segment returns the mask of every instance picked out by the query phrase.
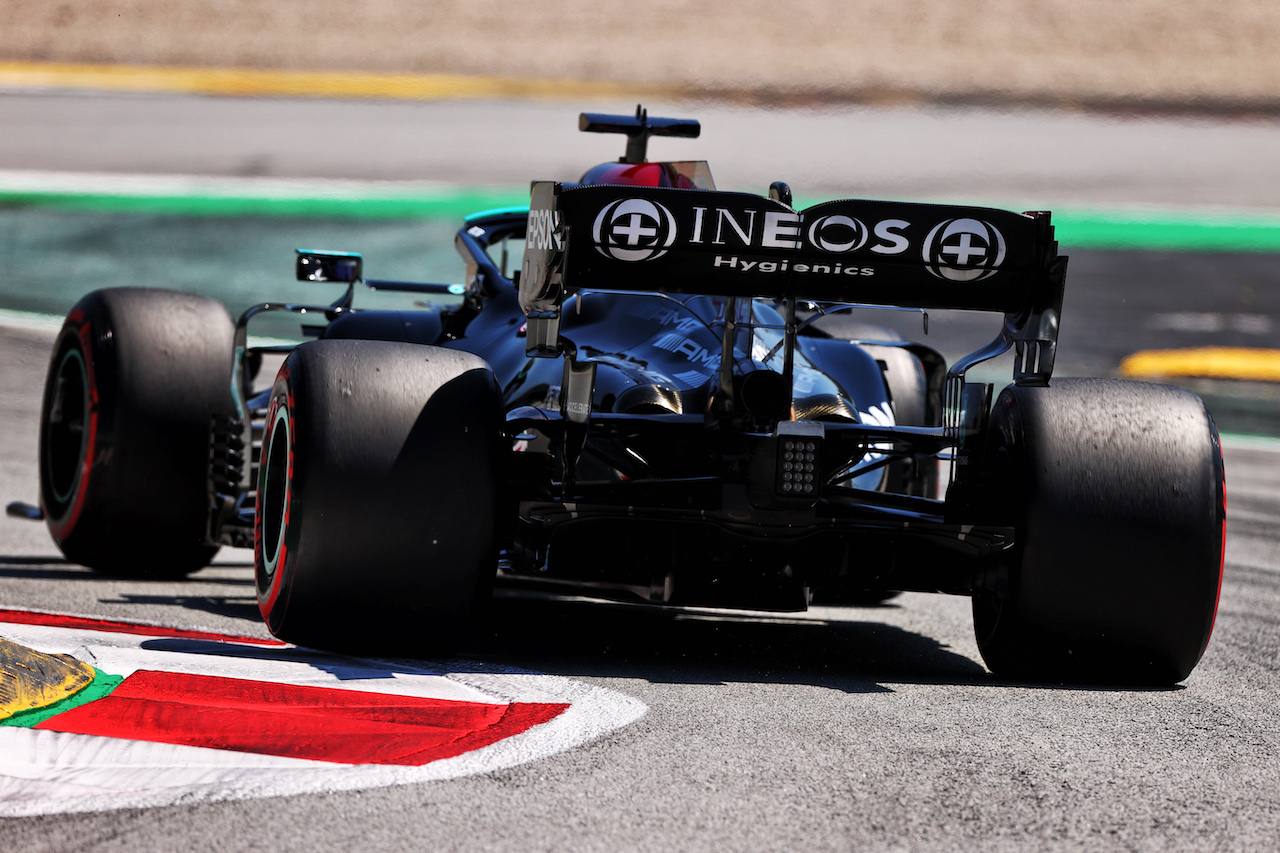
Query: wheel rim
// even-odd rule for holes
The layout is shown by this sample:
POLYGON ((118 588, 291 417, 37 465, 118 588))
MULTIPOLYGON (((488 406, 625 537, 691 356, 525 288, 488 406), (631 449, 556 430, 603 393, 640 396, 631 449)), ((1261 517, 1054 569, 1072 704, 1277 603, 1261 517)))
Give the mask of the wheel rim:
POLYGON ((63 355, 56 370, 53 390, 45 427, 45 466, 48 486, 53 503, 59 512, 69 505, 80 484, 89 442, 89 382, 84 358, 77 348, 71 346, 63 355))
POLYGON ((274 575, 280 561, 288 516, 291 433, 288 408, 282 405, 277 408, 271 429, 267 458, 263 469, 261 489, 262 561, 264 571, 269 578, 274 575))

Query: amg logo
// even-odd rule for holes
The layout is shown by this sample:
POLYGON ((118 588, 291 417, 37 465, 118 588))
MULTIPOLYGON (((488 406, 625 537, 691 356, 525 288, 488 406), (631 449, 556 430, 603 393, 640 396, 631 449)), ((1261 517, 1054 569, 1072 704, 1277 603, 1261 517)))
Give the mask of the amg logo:
POLYGON ((697 318, 689 315, 687 309, 680 309, 670 308, 660 304, 647 303, 630 307, 627 311, 627 316, 642 320, 654 320, 660 325, 674 325, 677 330, 684 333, 688 333, 695 329, 705 328, 705 324, 697 318))
POLYGON ((719 361, 719 354, 710 350, 679 334, 673 333, 664 336, 654 343, 655 347, 671 352, 684 354, 689 361, 698 364, 714 367, 719 361))
POLYGON ((529 248, 540 251, 552 250, 559 251, 562 247, 557 229, 557 216, 556 211, 548 209, 532 209, 529 214, 526 241, 529 248))
POLYGON ((844 266, 841 262, 820 264, 805 262, 792 263, 787 260, 779 261, 761 261, 740 259, 736 256, 725 256, 717 255, 712 263, 714 267, 731 269, 743 272, 778 273, 792 272, 802 274, 836 275, 859 276, 871 276, 875 274, 874 267, 844 266))

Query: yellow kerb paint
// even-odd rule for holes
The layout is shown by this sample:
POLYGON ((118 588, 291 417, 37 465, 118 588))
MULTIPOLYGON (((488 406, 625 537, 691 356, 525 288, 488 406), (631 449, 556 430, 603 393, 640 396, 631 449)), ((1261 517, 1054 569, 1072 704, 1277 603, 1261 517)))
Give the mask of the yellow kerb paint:
POLYGON ((448 74, 385 74, 361 72, 289 71, 281 70, 0 62, 0 87, 191 93, 242 96, 269 96, 427 100, 514 98, 569 100, 680 96, 678 87, 596 81, 448 74))
POLYGON ((20 712, 47 707, 76 693, 89 685, 96 675, 93 667, 67 655, 55 655, 43 653, 0 638, 0 721, 20 712))
POLYGON ((1142 351, 1129 356, 1119 365, 1122 375, 1135 378, 1148 377, 1199 377, 1262 381, 1280 381, 1280 350, 1255 348, 1206 347, 1189 349, 1142 351))

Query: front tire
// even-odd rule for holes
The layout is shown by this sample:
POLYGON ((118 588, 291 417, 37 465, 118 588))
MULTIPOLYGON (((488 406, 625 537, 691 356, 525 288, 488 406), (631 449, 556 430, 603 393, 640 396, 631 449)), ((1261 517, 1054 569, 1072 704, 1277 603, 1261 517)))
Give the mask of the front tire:
POLYGON ((41 503, 52 538, 69 560, 109 573, 128 576, 177 577, 206 566, 218 549, 208 543, 210 430, 213 419, 234 416, 231 386, 234 327, 225 309, 216 301, 191 293, 135 288, 98 290, 85 296, 68 315, 54 347, 41 410, 40 459, 41 503))
POLYGON ((468 353, 415 344, 357 340, 326 340, 303 345, 288 356, 276 379, 266 422, 255 525, 255 571, 260 610, 272 634, 292 642, 344 652, 409 654, 447 649, 467 634, 489 593, 496 570, 496 523, 501 452, 501 401, 496 381, 484 361, 468 353))
POLYGON ((1213 628, 1220 585, 1225 531, 1224 474, 1217 430, 1198 396, 1174 387, 1112 380, 1055 380, 1049 388, 1009 387, 999 397, 992 416, 986 460, 988 471, 987 510, 1015 527, 1017 539, 1004 582, 975 596, 973 608, 978 647, 991 672, 1004 678, 1040 681, 1166 685, 1184 680, 1202 656, 1213 628))

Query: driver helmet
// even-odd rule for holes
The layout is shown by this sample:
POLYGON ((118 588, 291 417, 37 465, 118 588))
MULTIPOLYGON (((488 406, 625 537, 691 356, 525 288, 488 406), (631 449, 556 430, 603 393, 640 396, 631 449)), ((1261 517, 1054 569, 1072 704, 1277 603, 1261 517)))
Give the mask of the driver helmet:
POLYGON ((658 162, 634 163, 605 163, 588 170, 578 182, 582 185, 620 185, 644 187, 658 187, 688 189, 696 189, 692 179, 678 172, 671 164, 658 162))

